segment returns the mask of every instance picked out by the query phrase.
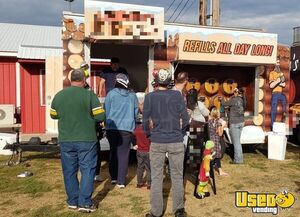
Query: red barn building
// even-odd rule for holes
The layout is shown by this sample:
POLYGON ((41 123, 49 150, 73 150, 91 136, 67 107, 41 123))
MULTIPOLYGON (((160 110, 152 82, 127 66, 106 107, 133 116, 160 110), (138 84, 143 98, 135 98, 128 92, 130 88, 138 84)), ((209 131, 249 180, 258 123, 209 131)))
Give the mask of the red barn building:
POLYGON ((52 26, 44 26, 16 24, 0 23, 0 104, 13 104, 16 108, 20 108, 21 114, 22 133, 26 134, 45 133, 45 59, 49 56, 59 56, 62 52, 62 44, 60 36, 61 28, 52 26))
MULTIPOLYGON (((46 133, 46 99, 45 95, 46 91, 45 71, 46 65, 46 59, 50 57, 62 57, 63 52, 61 36, 62 28, 60 27, 2 23, 0 23, 0 104, 10 104, 14 105, 16 109, 21 111, 20 121, 21 125, 21 136, 28 138, 37 134, 42 134, 46 133)), ((94 72, 101 69, 109 63, 101 62, 92 62, 91 83, 92 88, 96 88, 96 77, 94 72)))

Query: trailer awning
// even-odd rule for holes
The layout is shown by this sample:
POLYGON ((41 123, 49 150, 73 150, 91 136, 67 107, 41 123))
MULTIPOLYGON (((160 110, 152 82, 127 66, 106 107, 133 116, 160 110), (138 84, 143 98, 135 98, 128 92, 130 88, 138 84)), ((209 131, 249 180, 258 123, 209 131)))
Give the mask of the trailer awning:
POLYGON ((168 59, 174 59, 178 61, 193 62, 198 62, 230 64, 247 64, 251 65, 272 64, 276 64, 277 52, 277 34, 264 33, 263 31, 240 30, 221 28, 209 28, 190 26, 168 25, 165 26, 167 38, 168 59))

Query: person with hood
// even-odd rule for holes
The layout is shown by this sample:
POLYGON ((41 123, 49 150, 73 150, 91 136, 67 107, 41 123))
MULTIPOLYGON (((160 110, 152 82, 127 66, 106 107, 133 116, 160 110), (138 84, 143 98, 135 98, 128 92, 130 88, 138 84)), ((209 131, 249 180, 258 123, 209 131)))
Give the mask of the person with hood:
POLYGON ((115 88, 110 91, 107 95, 105 100, 106 122, 106 126, 107 138, 109 142, 110 146, 109 168, 109 172, 111 177, 111 183, 116 184, 120 188, 125 188, 126 182, 126 175, 127 175, 130 147, 132 139, 132 134, 135 128, 135 121, 138 114, 138 101, 137 97, 135 93, 128 89, 129 83, 128 77, 124 74, 121 73, 116 75, 116 81, 115 88))

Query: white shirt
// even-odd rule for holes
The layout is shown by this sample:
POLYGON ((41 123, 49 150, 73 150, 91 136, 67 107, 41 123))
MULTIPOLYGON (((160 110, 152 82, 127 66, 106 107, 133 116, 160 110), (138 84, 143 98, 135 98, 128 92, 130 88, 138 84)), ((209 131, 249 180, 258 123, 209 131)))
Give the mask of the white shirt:
POLYGON ((198 106, 196 106, 192 113, 191 118, 193 120, 201 122, 205 122, 205 117, 208 117, 209 113, 209 111, 206 107, 203 102, 199 101, 197 102, 198 106))

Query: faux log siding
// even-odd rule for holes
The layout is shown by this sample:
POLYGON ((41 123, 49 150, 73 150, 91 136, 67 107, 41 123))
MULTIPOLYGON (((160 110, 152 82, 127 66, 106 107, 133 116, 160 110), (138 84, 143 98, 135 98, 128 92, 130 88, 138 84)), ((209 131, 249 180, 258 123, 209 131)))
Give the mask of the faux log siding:
POLYGON ((21 67, 21 113, 22 133, 30 134, 33 133, 45 133, 45 106, 41 106, 40 98, 40 70, 45 68, 44 64, 22 64, 21 67))
POLYGON ((0 104, 12 104, 16 105, 16 60, 14 59, 1 59, 0 62, 0 104))

